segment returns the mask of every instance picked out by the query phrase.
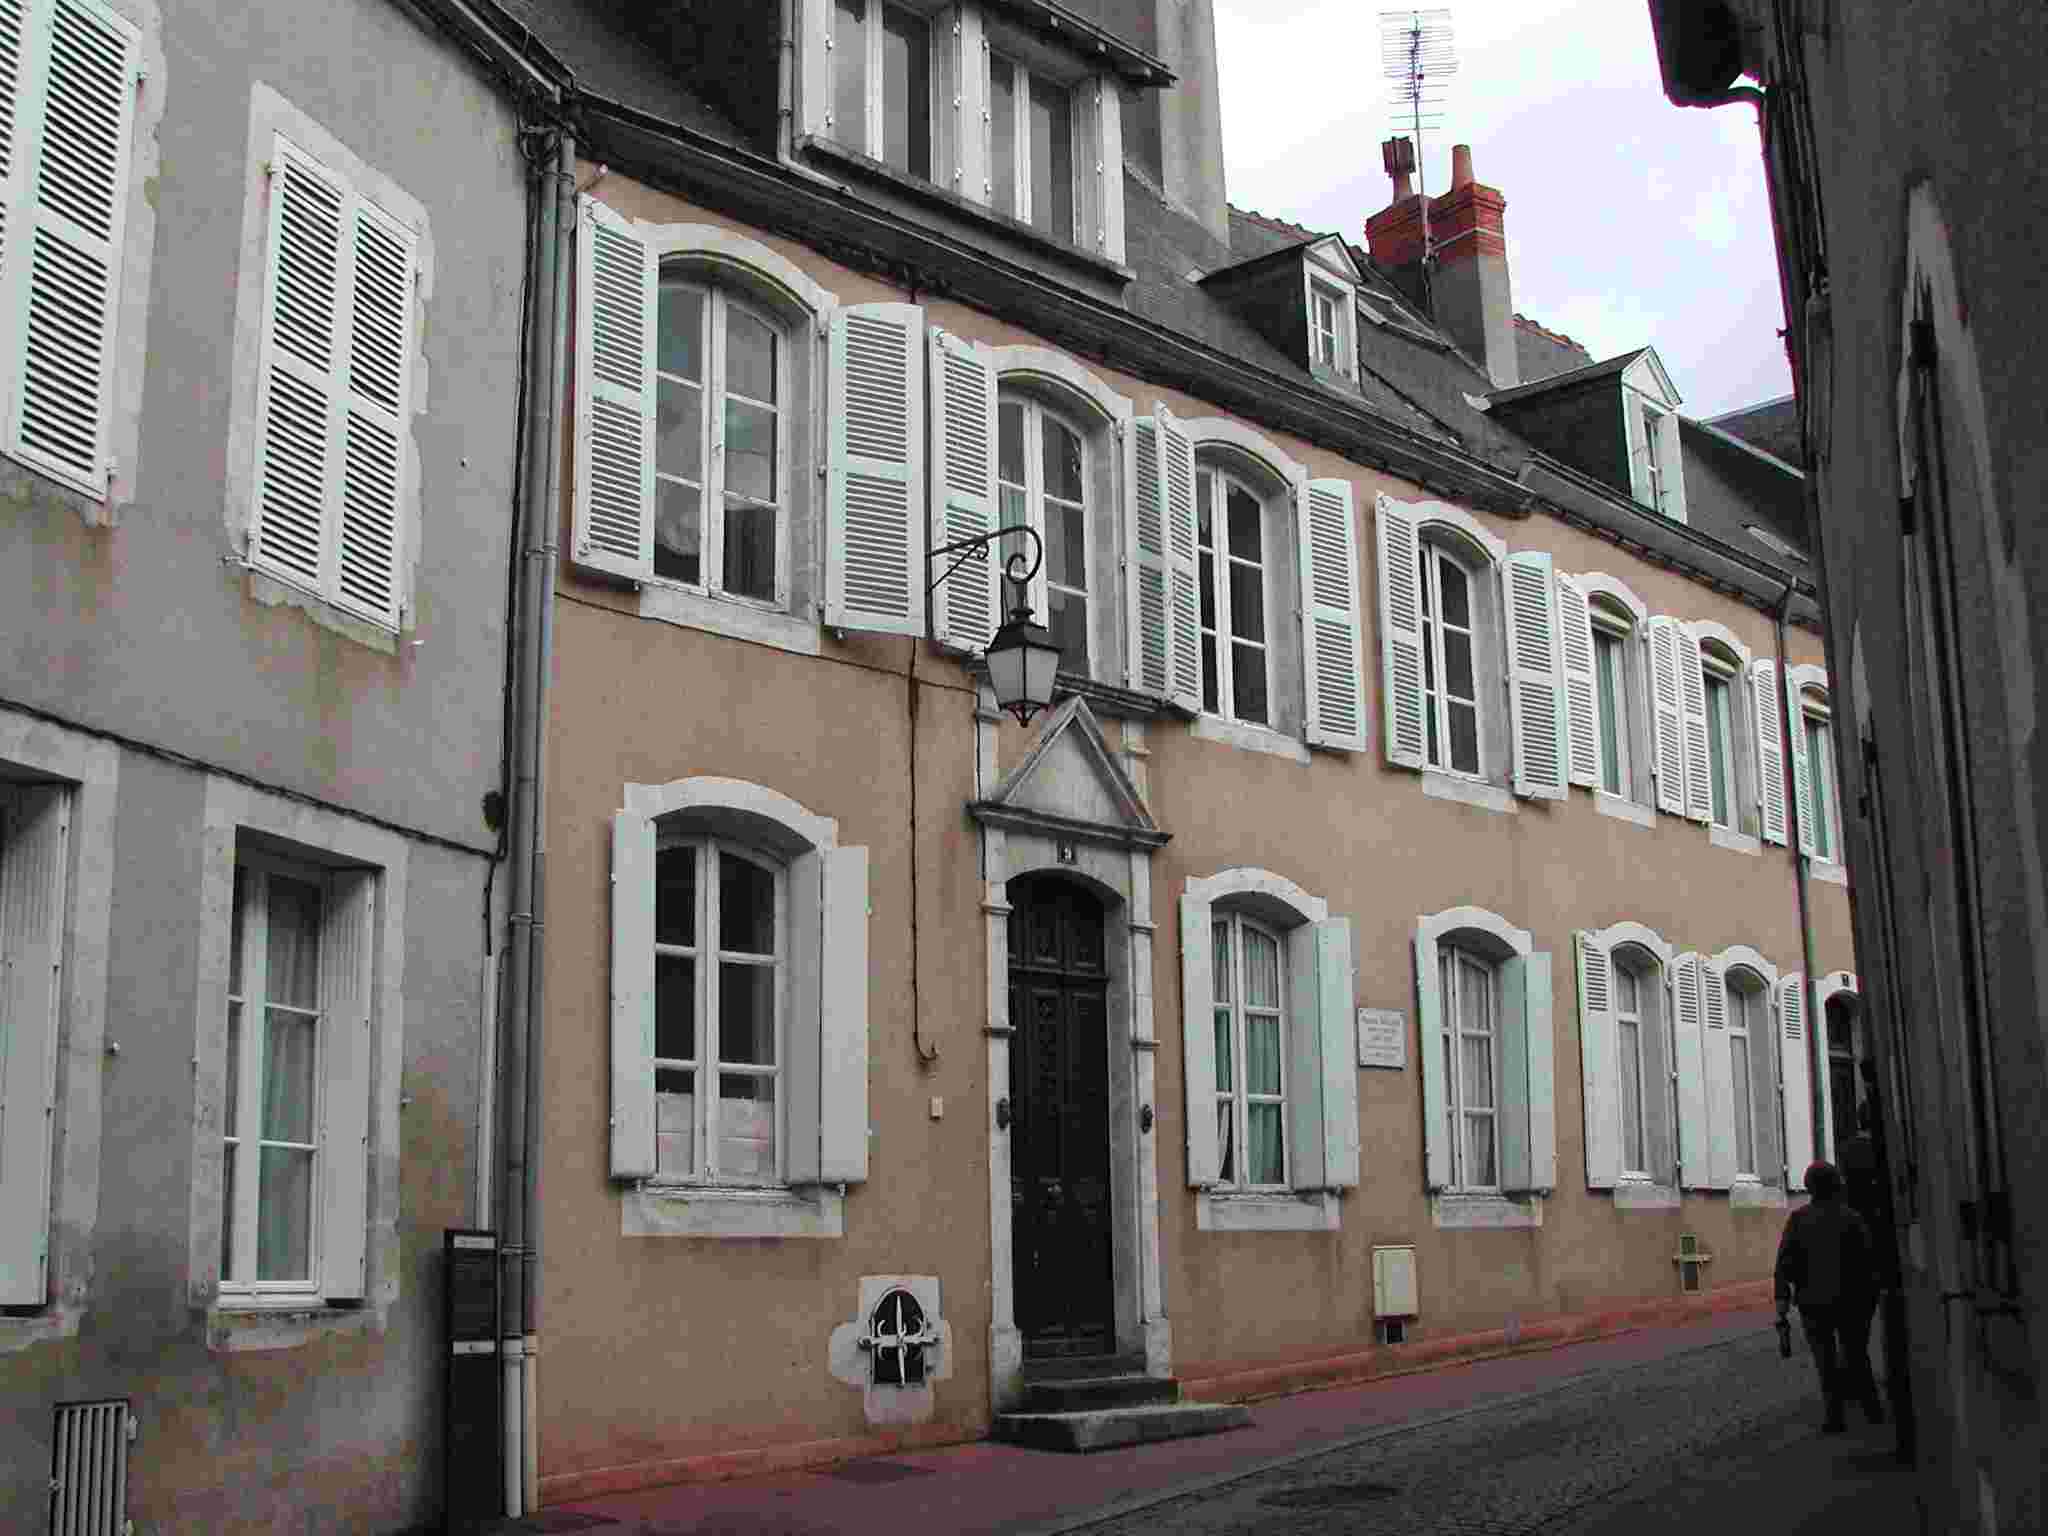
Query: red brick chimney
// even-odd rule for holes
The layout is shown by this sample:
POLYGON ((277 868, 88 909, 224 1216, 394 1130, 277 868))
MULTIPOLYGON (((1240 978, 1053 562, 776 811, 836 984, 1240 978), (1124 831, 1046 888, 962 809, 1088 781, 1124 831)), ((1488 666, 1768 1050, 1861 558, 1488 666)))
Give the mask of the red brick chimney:
POLYGON ((1367 220, 1366 231, 1371 256, 1413 296, 1425 295, 1434 320, 1485 370, 1496 389, 1519 383, 1511 290, 1504 235, 1505 200, 1499 191, 1474 180, 1471 146, 1453 146, 1451 189, 1428 203, 1427 236, 1430 269, 1423 284, 1423 197, 1410 191, 1415 151, 1407 139, 1392 139, 1383 144, 1383 160, 1394 185, 1391 204, 1367 220))

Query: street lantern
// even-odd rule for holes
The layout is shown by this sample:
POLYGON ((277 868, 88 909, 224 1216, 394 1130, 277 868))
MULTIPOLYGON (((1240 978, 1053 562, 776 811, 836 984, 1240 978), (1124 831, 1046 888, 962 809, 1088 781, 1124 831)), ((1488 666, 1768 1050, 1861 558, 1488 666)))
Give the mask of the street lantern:
POLYGON ((1024 725, 1039 711, 1051 705, 1061 651, 1047 630, 1035 622, 1028 608, 1020 603, 991 639, 984 656, 998 706, 1014 715, 1024 725))

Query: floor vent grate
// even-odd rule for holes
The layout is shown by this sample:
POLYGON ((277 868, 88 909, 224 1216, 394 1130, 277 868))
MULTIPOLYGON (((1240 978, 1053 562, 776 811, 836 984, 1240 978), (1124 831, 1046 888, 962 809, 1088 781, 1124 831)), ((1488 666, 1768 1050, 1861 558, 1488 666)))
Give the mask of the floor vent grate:
POLYGON ((127 1536, 131 1529, 125 1513, 129 1446, 135 1435, 135 1425, 127 1400, 103 1400, 59 1405, 56 1410, 50 1485, 52 1536, 127 1536))

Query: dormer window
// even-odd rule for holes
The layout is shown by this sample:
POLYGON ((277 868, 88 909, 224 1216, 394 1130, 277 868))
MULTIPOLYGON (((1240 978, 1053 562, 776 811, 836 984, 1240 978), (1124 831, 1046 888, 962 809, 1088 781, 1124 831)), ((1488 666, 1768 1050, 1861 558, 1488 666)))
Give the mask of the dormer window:
POLYGON ((1070 89, 1000 54, 991 54, 989 95, 991 203, 997 212, 1019 219, 1062 241, 1075 240, 1074 115, 1070 89))
POLYGON ((932 159, 931 27, 924 18, 885 0, 835 0, 832 42, 832 130, 839 141, 907 175, 930 180, 932 159))
POLYGON ((1320 283, 1311 283, 1310 308, 1312 355, 1314 363, 1341 371, 1345 365, 1342 350, 1341 300, 1333 290, 1320 283))
POLYGON ((1646 503, 1661 513, 1667 512, 1668 488, 1662 450, 1663 437, 1669 417, 1645 403, 1640 411, 1645 446, 1642 470, 1646 503))

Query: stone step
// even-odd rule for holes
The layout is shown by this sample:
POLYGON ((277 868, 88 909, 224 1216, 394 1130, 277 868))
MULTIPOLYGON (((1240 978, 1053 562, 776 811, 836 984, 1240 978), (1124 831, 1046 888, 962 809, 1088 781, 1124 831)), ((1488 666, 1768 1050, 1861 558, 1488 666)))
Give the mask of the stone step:
POLYGON ((1156 1377, 1135 1373, 1054 1379, 1036 1378, 1025 1381, 1019 1411, 1026 1413, 1056 1413, 1174 1403, 1180 1398, 1177 1379, 1170 1377, 1156 1377))
POLYGON ((1035 1357, 1023 1363, 1024 1381, 1062 1381, 1082 1378, 1145 1374, 1146 1363, 1143 1351, 1122 1354, 1102 1354, 1035 1357))
POLYGON ((1243 1405, 1182 1403, 1177 1402, 1057 1413, 1010 1412, 995 1417, 994 1438, 1010 1443, 1048 1451, 1084 1452, 1219 1432, 1249 1425, 1252 1415, 1243 1405))

